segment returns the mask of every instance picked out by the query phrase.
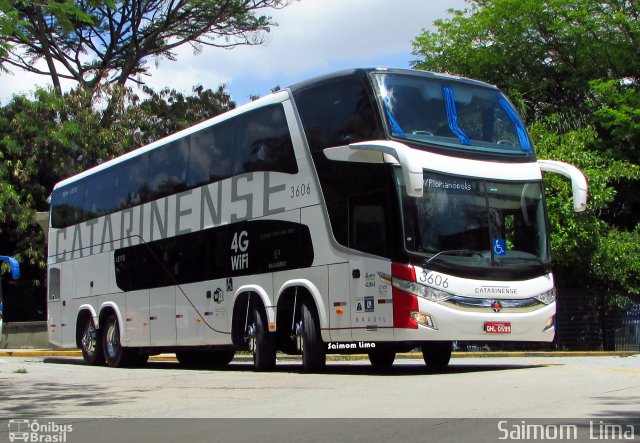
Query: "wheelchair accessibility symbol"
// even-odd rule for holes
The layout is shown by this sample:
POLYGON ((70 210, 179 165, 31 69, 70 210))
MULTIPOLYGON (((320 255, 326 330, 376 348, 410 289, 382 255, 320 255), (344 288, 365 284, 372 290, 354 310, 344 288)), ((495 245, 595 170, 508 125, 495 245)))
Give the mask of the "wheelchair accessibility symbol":
POLYGON ((506 255, 507 251, 506 246, 506 241, 503 239, 495 239, 493 245, 493 250, 495 255, 502 256, 506 255))

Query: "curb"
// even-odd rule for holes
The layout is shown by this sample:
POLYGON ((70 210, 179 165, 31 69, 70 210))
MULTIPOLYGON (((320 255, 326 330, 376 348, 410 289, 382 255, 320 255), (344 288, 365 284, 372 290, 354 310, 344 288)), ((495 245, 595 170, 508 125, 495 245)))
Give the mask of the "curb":
MULTIPOLYGON (((452 358, 515 358, 538 357, 608 357, 612 356, 625 357, 640 355, 640 351, 497 351, 493 352, 452 352, 452 358)), ((0 350, 0 357, 82 357, 81 350, 57 350, 35 349, 22 349, 18 350, 0 350)), ((326 356, 328 361, 336 361, 359 360, 368 359, 367 354, 331 354, 326 356)), ((149 361, 176 361, 175 355, 170 353, 151 356, 149 361)), ((396 358, 403 359, 422 359, 422 353, 411 352, 407 353, 398 354, 396 358)), ((281 361, 292 360, 296 360, 300 358, 299 356, 293 356, 279 353, 277 358, 281 361)), ((238 354, 234 360, 240 360, 251 359, 250 355, 238 354)))

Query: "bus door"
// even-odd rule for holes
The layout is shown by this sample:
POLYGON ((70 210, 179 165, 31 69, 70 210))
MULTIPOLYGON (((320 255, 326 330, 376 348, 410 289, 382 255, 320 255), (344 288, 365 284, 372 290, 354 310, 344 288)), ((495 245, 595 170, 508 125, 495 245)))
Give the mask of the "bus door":
POLYGON ((60 346, 62 343, 61 326, 60 326, 62 311, 61 288, 61 278, 62 268, 49 267, 48 289, 47 326, 48 330, 49 340, 52 343, 60 346))
POLYGON ((352 340, 352 317, 351 312, 353 308, 350 293, 350 276, 349 278, 350 267, 348 263, 329 265, 329 323, 331 330, 331 340, 335 342, 343 341, 348 342, 352 340))
POLYGON ((350 262, 350 281, 352 301, 352 316, 353 340, 374 341, 378 339, 393 338, 393 308, 391 303, 390 288, 380 280, 379 273, 390 274, 390 261, 382 258, 377 258, 373 256, 387 256, 389 249, 389 214, 387 210, 386 200, 378 193, 371 193, 351 198, 349 204, 349 246, 353 249, 367 254, 352 255, 350 262))
POLYGON ((391 294, 391 288, 379 278, 379 273, 390 274, 389 261, 363 257, 359 258, 355 257, 350 261, 351 279, 351 292, 352 302, 351 319, 353 330, 353 340, 373 342, 379 340, 393 339, 393 308, 391 294))

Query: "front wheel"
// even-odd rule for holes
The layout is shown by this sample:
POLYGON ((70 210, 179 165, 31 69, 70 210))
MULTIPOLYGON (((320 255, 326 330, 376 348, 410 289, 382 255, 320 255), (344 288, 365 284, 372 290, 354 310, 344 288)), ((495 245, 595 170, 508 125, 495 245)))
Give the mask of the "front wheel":
POLYGON ((391 349, 382 349, 369 352, 368 356, 372 366, 379 369, 385 369, 390 368, 393 364, 396 356, 396 352, 391 349))
POLYGON ((449 364, 452 352, 452 342, 446 341, 434 341, 432 342, 427 342, 422 345, 422 350, 423 358, 428 369, 433 370, 438 370, 446 368, 449 364))
POLYGON ((302 316, 302 353, 303 367, 305 371, 320 371, 326 366, 326 349, 321 337, 320 327, 318 317, 315 308, 307 302, 303 302, 301 306, 302 316))
POLYGON ((90 316, 85 323, 81 339, 81 345, 83 360, 89 365, 100 365, 104 364, 105 360, 103 349, 102 337, 99 331, 95 327, 93 320, 90 316))

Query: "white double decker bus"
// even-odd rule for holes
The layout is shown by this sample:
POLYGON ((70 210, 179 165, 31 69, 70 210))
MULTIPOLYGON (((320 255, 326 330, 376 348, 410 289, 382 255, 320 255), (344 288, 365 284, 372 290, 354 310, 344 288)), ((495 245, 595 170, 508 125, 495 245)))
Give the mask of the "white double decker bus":
POLYGON ((277 350, 301 355, 305 370, 322 370, 328 352, 367 352, 374 366, 391 366, 397 353, 420 347, 427 367, 438 368, 448 365, 453 341, 551 341, 555 333, 555 288, 550 266, 549 235, 541 171, 559 172, 572 180, 575 210, 586 208, 586 180, 576 168, 562 163, 537 160, 524 126, 510 102, 497 88, 477 81, 418 71, 386 69, 355 69, 300 83, 136 150, 58 183, 52 191, 48 253, 48 327, 50 343, 63 348, 80 347, 86 363, 114 366, 141 364, 153 353, 175 352, 181 364, 220 367, 230 362, 236 350, 251 350, 256 370, 274 369, 277 350))

